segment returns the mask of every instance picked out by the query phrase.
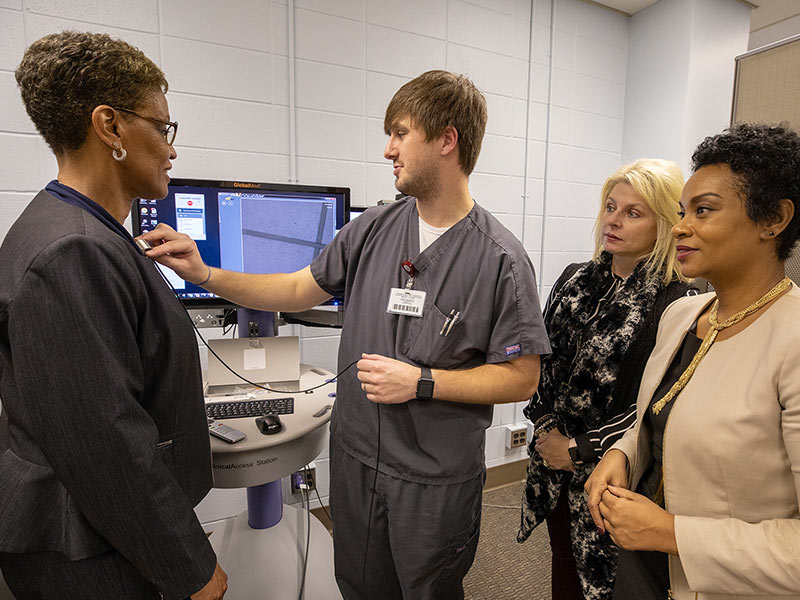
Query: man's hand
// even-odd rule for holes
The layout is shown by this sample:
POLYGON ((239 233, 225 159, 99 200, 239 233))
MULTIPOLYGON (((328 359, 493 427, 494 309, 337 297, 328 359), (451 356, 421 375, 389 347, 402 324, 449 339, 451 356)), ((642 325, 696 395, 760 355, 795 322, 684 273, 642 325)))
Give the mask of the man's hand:
POLYGON ((605 533, 605 525, 599 507, 603 495, 609 486, 623 487, 627 484, 628 472, 628 458, 621 450, 611 449, 603 458, 595 468, 585 484, 584 489, 587 495, 587 502, 593 521, 601 532, 605 533))
POLYGON ((147 251, 145 255, 173 270, 183 279, 190 282, 202 282, 206 280, 209 274, 209 269, 204 263, 197 248, 195 241, 187 235, 176 231, 165 223, 161 223, 153 230, 141 235, 136 239, 145 239, 154 247, 147 251))
POLYGON ((678 555, 674 529, 674 516, 663 509, 644 496, 620 487, 609 486, 602 496, 599 508, 606 529, 614 542, 619 546, 628 550, 658 551, 678 555))
POLYGON ((190 600, 221 600, 227 590, 227 575, 217 563, 212 577, 206 585, 197 592, 190 596, 190 600))
POLYGON ((421 375, 421 369, 407 363, 376 354, 362 354, 362 358, 357 364, 358 371, 357 376, 368 400, 375 403, 392 404, 404 403, 416 397, 416 388, 417 382, 421 375))
POLYGON ((569 439, 555 428, 546 434, 537 438, 535 445, 535 449, 551 469, 574 472, 575 468, 568 451, 569 439))

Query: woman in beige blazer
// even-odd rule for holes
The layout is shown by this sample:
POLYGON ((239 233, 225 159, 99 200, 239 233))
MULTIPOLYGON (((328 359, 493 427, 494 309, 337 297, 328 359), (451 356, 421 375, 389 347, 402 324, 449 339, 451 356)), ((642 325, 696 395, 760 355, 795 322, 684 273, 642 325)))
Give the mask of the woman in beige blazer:
POLYGON ((673 229, 683 273, 688 277, 704 277, 716 292, 676 301, 663 314, 655 347, 644 373, 638 398, 637 423, 603 458, 585 485, 594 522, 622 548, 614 597, 624 599, 800 598, 800 292, 784 274, 784 263, 800 234, 800 136, 785 127, 738 125, 701 143, 693 157, 693 173, 681 196, 681 220, 673 229))

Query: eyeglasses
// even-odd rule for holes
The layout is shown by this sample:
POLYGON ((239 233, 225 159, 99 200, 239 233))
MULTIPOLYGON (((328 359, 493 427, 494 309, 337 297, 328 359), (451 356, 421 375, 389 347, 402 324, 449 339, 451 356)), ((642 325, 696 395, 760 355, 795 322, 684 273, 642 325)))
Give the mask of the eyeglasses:
POLYGON ((111 107, 116 110, 132 114, 138 117, 164 126, 164 128, 161 132, 168 145, 173 145, 177 134, 178 122, 165 121, 152 117, 140 114, 132 110, 119 107, 111 107))

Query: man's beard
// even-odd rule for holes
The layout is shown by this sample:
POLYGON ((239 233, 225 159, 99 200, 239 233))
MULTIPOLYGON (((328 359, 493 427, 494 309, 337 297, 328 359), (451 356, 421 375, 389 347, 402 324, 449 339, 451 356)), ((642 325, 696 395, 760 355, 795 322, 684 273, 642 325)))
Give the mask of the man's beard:
POLYGON ((417 198, 427 199, 432 196, 438 191, 440 182, 439 174, 431 162, 425 162, 417 165, 416 173, 407 173, 405 178, 398 178, 395 183, 395 187, 403 194, 417 198))

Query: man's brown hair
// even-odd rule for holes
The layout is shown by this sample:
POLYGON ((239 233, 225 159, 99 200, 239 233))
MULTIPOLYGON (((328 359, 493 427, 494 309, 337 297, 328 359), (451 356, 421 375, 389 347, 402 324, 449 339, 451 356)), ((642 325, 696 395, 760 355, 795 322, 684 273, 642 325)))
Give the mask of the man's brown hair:
POLYGON ((431 70, 406 83, 397 91, 387 107, 384 122, 384 130, 388 136, 392 128, 401 120, 407 117, 411 119, 413 125, 420 128, 425 132, 427 142, 441 135, 447 126, 453 126, 458 132, 457 146, 459 151, 459 163, 463 171, 468 175, 473 171, 479 155, 487 119, 486 99, 469 78, 442 70, 431 70))

